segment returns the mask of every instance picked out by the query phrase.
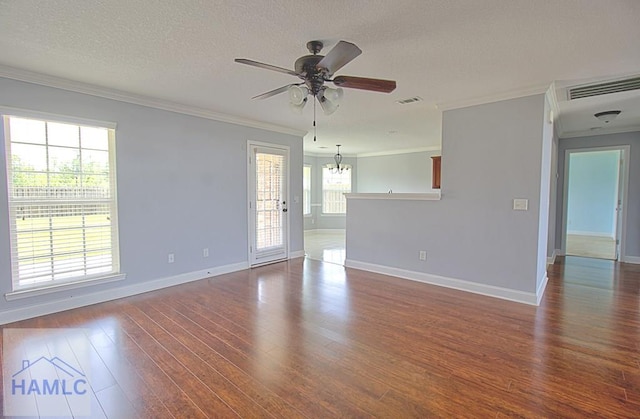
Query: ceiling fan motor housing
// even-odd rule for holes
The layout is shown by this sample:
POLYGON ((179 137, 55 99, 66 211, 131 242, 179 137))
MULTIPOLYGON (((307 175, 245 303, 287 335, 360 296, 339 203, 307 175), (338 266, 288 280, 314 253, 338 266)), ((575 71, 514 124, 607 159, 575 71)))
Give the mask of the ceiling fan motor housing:
POLYGON ((325 81, 325 76, 326 70, 317 67, 317 64, 325 57, 321 55, 307 55, 297 59, 294 67, 296 72, 302 80, 304 80, 311 93, 315 96, 319 93, 323 86, 325 81))

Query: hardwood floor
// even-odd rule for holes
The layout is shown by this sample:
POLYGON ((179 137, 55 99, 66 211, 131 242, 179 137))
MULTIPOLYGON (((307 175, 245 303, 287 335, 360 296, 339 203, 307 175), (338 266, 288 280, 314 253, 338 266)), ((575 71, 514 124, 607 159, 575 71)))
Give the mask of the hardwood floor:
MULTIPOLYGON (((92 416, 113 418, 260 417, 448 417, 609 417, 614 418, 640 417, 640 266, 566 256, 550 267, 548 288, 539 308, 351 269, 328 263, 300 259, 222 276, 133 297, 7 325, 3 328, 84 328, 87 345, 69 340, 69 350, 90 352, 82 368, 91 372, 92 416)), ((13 354, 3 353, 3 363, 13 354)))

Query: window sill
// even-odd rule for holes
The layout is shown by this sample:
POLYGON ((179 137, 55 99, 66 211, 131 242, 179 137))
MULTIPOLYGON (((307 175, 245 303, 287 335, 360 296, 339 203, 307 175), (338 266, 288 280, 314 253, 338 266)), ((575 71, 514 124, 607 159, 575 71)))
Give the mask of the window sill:
POLYGON ((323 213, 322 212, 321 217, 346 217, 346 213, 342 213, 338 214, 339 213, 335 213, 327 214, 323 213))
POLYGON ((113 275, 104 276, 78 281, 61 283, 42 287, 21 289, 4 294, 7 301, 11 301, 59 292, 68 290, 109 283, 123 280, 126 278, 126 274, 111 274, 113 275))

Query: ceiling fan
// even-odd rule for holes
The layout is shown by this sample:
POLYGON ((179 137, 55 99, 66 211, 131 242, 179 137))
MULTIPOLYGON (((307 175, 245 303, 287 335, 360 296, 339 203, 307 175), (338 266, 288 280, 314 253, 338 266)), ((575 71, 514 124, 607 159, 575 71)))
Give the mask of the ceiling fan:
POLYGON ((289 84, 256 96, 252 99, 265 99, 288 91, 292 109, 301 112, 310 94, 318 100, 325 114, 329 115, 335 111, 343 95, 342 88, 351 88, 386 93, 392 92, 396 87, 396 81, 388 80, 339 75, 334 77, 334 73, 363 53, 355 44, 341 40, 324 56, 319 54, 323 47, 323 42, 316 40, 307 43, 307 47, 311 54, 303 56, 297 59, 294 66, 295 70, 291 70, 284 68, 247 59, 237 58, 235 62, 292 75, 300 78, 302 82, 289 84), (325 85, 326 81, 332 83, 338 88, 331 88, 325 85))

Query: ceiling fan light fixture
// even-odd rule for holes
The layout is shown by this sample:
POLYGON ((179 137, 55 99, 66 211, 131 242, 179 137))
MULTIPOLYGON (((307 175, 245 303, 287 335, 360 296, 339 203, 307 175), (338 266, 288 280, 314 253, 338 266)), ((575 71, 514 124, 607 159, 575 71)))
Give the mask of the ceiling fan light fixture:
POLYGON ((612 110, 608 111, 605 111, 594 114, 595 117, 601 121, 605 123, 609 123, 615 119, 621 112, 620 110, 612 110))
POLYGON ((324 114, 327 116, 333 114, 337 109, 339 107, 327 99, 319 96, 318 100, 323 110, 324 114))
POLYGON ((307 98, 305 97, 302 102, 302 103, 297 105, 293 103, 290 102, 289 105, 291 111, 297 114, 302 114, 303 112, 303 110, 307 102, 307 98))
POLYGON ((302 105, 303 107, 306 102, 309 91, 307 87, 295 85, 293 85, 288 88, 289 100, 291 105, 298 106, 302 105))
POLYGON ((333 88, 327 87, 324 91, 323 96, 327 99, 339 105, 343 97, 344 93, 343 89, 341 88, 333 88))
POLYGON ((318 100, 322 108, 325 115, 330 115, 334 113, 338 108, 341 102, 343 95, 343 90, 340 88, 329 88, 327 87, 321 91, 318 95, 318 100))

